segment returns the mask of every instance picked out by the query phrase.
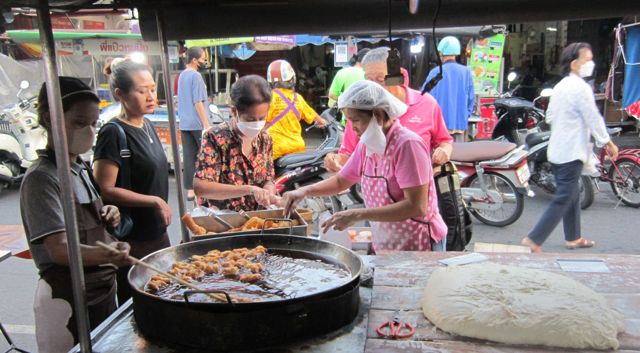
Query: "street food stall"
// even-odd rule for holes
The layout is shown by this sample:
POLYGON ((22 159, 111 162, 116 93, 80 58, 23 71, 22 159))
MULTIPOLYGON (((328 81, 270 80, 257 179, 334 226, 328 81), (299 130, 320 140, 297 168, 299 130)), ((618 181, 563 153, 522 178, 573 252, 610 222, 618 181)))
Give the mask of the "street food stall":
MULTIPOLYGON (((434 328, 420 313, 420 300, 425 284, 442 259, 461 255, 457 253, 403 252, 381 253, 374 257, 360 256, 340 246, 311 238, 286 235, 254 235, 216 238, 193 242, 183 226, 183 244, 159 251, 138 262, 128 274, 136 295, 91 334, 89 328, 77 222, 74 209, 63 114, 50 16, 50 9, 91 8, 92 0, 8 0, 8 6, 37 7, 53 130, 56 159, 61 186, 79 339, 78 351, 122 352, 186 352, 193 342, 217 343, 226 336, 234 337, 233 349, 245 349, 240 340, 247 338, 247 350, 261 343, 255 338, 265 338, 266 345, 292 352, 504 352, 544 352, 549 348, 513 346, 451 336, 434 328), (274 301, 244 302, 226 292, 181 293, 182 301, 174 297, 162 298, 146 291, 151 279, 162 282, 184 269, 200 271, 196 261, 207 256, 228 258, 242 260, 244 270, 259 265, 249 260, 266 252, 270 247, 277 255, 297 261, 316 262, 319 267, 339 276, 328 276, 328 287, 313 277, 306 278, 308 292, 292 295, 283 288, 271 288, 274 301), (191 295, 216 299, 214 303, 186 299, 191 295), (409 331, 391 333, 387 330, 400 325, 409 331), (191 332, 180 330, 182 326, 191 328, 191 332), (193 341, 183 341, 182 333, 193 341), (156 270, 166 274, 157 278, 156 270), (366 275, 367 267, 375 273, 366 275)), ((163 73, 169 75, 167 40, 245 35, 249 33, 270 34, 301 33, 363 33, 383 29, 392 16, 395 29, 430 28, 433 14, 439 13, 440 25, 465 25, 574 18, 578 7, 582 17, 612 16, 640 12, 640 4, 623 0, 595 3, 585 9, 581 1, 485 1, 480 8, 475 0, 409 1, 368 1, 366 8, 358 0, 313 2, 298 0, 281 3, 224 1, 212 3, 204 0, 189 2, 166 0, 135 0, 119 2, 119 6, 139 8, 144 40, 160 41, 163 73)), ((618 336, 621 349, 629 351, 640 351, 639 327, 640 315, 638 267, 640 256, 561 254, 509 254, 485 254, 488 261, 559 272, 558 259, 572 259, 578 262, 595 260, 606 267, 606 271, 564 273, 606 297, 626 317, 627 332, 618 336)), ((180 214, 185 214, 185 199, 178 153, 173 100, 166 100, 174 158, 180 214)), ((171 92, 171 84, 164 79, 165 92, 171 92)), ((304 272, 291 271, 292 277, 304 276, 304 272)), ((218 348, 209 344, 204 351, 218 348)))

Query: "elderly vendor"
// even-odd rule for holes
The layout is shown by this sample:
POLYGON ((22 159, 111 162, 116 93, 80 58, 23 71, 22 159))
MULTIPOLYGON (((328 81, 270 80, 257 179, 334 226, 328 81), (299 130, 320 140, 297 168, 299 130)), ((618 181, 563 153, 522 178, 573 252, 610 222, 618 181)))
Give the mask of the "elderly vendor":
POLYGON ((407 106, 375 82, 361 81, 354 84, 338 98, 338 106, 351 124, 360 141, 342 170, 330 179, 289 192, 283 196, 287 213, 305 197, 334 195, 360 182, 366 208, 348 210, 336 213, 321 226, 325 231, 331 228, 342 231, 357 222, 367 220, 371 222, 373 229, 373 246, 375 251, 386 250, 424 251, 445 249, 442 242, 448 230, 438 210, 429 150, 420 136, 401 125, 396 119, 407 111, 407 106))

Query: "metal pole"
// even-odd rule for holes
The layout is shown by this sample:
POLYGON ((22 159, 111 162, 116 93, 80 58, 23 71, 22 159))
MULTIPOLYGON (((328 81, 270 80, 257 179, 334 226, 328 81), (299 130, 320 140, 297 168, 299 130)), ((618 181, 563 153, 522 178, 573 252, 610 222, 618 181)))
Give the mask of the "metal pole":
MULTIPOLYGON (((173 104, 172 86, 170 83, 169 56, 166 35, 164 30, 165 26, 161 11, 156 9, 156 16, 158 36, 162 50, 161 60, 164 79, 164 89, 168 111, 169 127, 171 137, 172 151, 174 163, 174 170, 176 181, 180 216, 184 215, 186 212, 183 184, 183 175, 178 143, 176 128, 175 112, 173 104)), ((190 241, 190 235, 182 221, 181 223, 182 238, 185 243, 190 241)))
POLYGON ((215 61, 214 60, 215 83, 215 92, 218 93, 219 91, 219 67, 217 46, 215 47, 214 48, 214 55, 215 61))
POLYGON ((89 317, 84 289, 85 285, 83 269, 73 193, 66 133, 63 109, 59 84, 55 53, 55 45, 53 37, 48 0, 39 0, 37 12, 37 17, 39 28, 44 62, 46 83, 54 146, 56 158, 57 172, 61 188, 61 200, 63 209, 68 247, 69 263, 78 335, 81 352, 88 353, 92 352, 90 337, 90 330, 89 317))

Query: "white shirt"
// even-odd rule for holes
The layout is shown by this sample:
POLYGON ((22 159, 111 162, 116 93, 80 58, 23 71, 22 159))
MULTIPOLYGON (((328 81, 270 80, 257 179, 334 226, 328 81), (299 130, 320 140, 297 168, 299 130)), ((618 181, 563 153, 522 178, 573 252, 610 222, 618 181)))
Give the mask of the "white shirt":
POLYGON ((560 81, 554 88, 549 104, 545 121, 551 125, 551 134, 547 157, 550 162, 556 164, 562 164, 578 160, 586 162, 591 151, 590 136, 594 138, 597 146, 601 147, 610 140, 604 121, 596 106, 593 92, 590 86, 580 77, 572 73, 560 81))

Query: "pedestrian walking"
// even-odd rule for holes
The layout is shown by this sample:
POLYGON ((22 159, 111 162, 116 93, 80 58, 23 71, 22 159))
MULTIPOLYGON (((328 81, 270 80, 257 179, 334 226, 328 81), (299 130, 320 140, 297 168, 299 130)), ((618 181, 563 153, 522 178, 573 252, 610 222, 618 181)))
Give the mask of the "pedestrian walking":
POLYGON ((206 55, 204 50, 199 47, 191 47, 186 51, 187 63, 186 68, 180 75, 178 81, 178 115, 180 120, 179 127, 181 134, 184 174, 184 186, 187 191, 187 200, 194 200, 193 180, 197 155, 200 147, 203 130, 209 129, 208 110, 208 99, 206 85, 201 75, 198 70, 204 68, 206 64, 206 55))
POLYGON ((580 203, 579 180, 585 163, 591 153, 590 137, 594 138, 597 145, 606 148, 612 158, 617 158, 618 148, 611 140, 607 132, 604 120, 597 109, 593 92, 585 79, 592 76, 594 67, 592 50, 588 43, 571 43, 561 53, 561 61, 564 77, 554 88, 547 111, 546 120, 551 126, 551 134, 547 155, 552 167, 557 187, 553 199, 532 231, 522 240, 522 244, 531 248, 532 252, 541 252, 541 246, 562 219, 563 223, 566 247, 570 249, 594 247, 595 242, 583 237, 580 222, 580 203))

